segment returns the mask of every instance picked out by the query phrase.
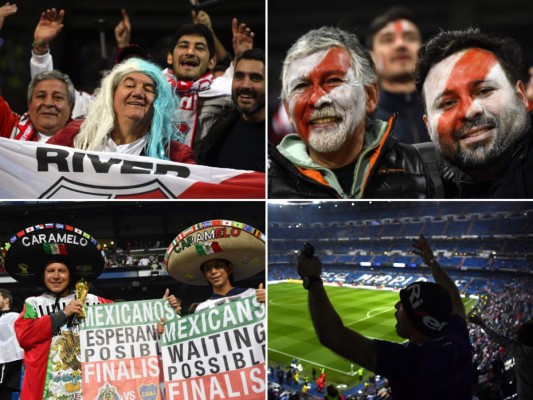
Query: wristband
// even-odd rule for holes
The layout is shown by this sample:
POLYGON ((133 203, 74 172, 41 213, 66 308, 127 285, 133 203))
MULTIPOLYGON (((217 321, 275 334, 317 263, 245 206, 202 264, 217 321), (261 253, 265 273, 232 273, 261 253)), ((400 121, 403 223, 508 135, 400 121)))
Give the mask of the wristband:
POLYGON ((33 42, 31 48, 32 46, 32 49, 41 51, 45 53, 49 50, 49 45, 47 44, 39 44, 35 42, 33 42))

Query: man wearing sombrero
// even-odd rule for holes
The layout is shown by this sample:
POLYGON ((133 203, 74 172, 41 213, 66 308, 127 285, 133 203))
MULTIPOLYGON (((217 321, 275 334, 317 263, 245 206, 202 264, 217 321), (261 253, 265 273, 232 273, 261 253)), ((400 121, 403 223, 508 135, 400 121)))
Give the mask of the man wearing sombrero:
POLYGON ((21 400, 33 400, 49 398, 74 399, 81 399, 81 383, 80 345, 76 319, 81 317, 84 305, 107 303, 112 301, 84 292, 85 301, 79 299, 81 293, 75 293, 74 286, 82 277, 85 281, 95 280, 101 273, 105 265, 104 253, 96 240, 81 230, 65 224, 42 224, 27 228, 14 235, 6 245, 5 266, 8 273, 18 281, 33 286, 46 286, 46 291, 42 295, 27 298, 22 312, 15 323, 15 331, 20 345, 25 351, 24 359, 26 368, 21 394, 21 400))
POLYGON ((400 300, 395 304, 396 334, 408 341, 401 344, 367 337, 347 327, 334 309, 322 284, 320 260, 310 252, 301 251, 298 266, 298 272, 303 279, 305 289, 309 290, 308 303, 312 321, 320 343, 342 356, 377 374, 386 377, 390 382, 392 400, 470 400, 472 396, 471 378, 473 370, 471 356, 472 350, 469 340, 464 307, 458 290, 453 281, 439 265, 426 239, 422 235, 413 241, 414 253, 421 256, 429 268, 436 283, 419 281, 412 283, 400 291, 400 300))
POLYGON ((242 298, 255 295, 260 303, 265 303, 266 292, 261 283, 259 289, 247 289, 236 287, 233 282, 248 278, 263 270, 265 266, 265 235, 258 230, 246 224, 234 221, 222 220, 211 220, 194 225, 185 230, 174 239, 167 250, 165 257, 165 266, 170 275, 178 281, 191 285, 211 285, 213 292, 212 296, 197 306, 195 312, 224 303, 236 298, 242 298))

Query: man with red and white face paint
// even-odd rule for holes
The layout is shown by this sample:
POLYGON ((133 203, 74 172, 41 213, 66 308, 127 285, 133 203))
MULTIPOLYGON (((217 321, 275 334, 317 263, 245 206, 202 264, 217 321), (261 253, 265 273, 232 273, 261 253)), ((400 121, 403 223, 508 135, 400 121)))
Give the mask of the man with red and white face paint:
POLYGON ((379 96, 377 80, 369 53, 360 43, 355 35, 333 27, 324 27, 309 32, 296 41, 288 52, 284 63, 282 77, 282 99, 289 118, 296 130, 295 134, 287 135, 277 147, 269 146, 269 198, 424 198, 433 196, 425 176, 424 165, 411 145, 400 144, 392 137, 393 117, 388 122, 370 119, 369 115, 374 111, 379 96))
POLYGON ((522 53, 515 41, 493 37, 476 30, 471 29, 466 31, 442 32, 426 44, 421 53, 418 86, 427 114, 424 118, 431 137, 442 156, 459 169, 454 180, 458 186, 458 197, 495 198, 533 198, 533 149, 530 119, 527 113, 527 98, 523 82, 525 70, 522 53))
POLYGON ((394 113, 398 114, 396 122, 394 135, 401 141, 407 143, 417 143, 430 141, 429 136, 422 119, 423 109, 416 91, 414 74, 418 57, 417 53, 422 41, 420 31, 414 20, 412 12, 406 8, 394 6, 374 18, 369 26, 369 34, 366 43, 372 55, 380 85, 380 94, 379 101, 373 116, 377 119, 387 120, 394 113))

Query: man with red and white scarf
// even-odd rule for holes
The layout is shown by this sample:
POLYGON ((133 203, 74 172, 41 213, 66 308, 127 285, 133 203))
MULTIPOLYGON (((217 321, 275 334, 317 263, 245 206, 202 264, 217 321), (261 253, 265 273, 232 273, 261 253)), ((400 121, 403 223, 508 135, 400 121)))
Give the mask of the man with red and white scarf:
POLYGON ((70 119, 75 100, 74 87, 68 76, 56 70, 40 73, 30 82, 28 90, 28 112, 22 115, 15 113, 4 99, 0 96, 0 137, 20 140, 46 142, 52 136, 66 125, 70 119))
POLYGON ((190 146, 196 155, 200 152, 206 135, 213 123, 232 105, 231 94, 231 78, 221 77, 214 80, 211 71, 216 64, 215 43, 212 31, 206 26, 202 24, 185 24, 176 32, 167 56, 167 63, 172 66, 172 70, 167 68, 163 71, 169 82, 176 90, 180 98, 180 108, 179 112, 180 130, 184 137, 185 143, 190 146))

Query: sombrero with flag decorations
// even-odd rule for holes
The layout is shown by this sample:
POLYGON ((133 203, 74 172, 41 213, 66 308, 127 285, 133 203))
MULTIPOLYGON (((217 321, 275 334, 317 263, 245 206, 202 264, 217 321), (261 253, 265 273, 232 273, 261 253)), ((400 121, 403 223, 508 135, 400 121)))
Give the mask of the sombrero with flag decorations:
POLYGON ((164 262, 169 275, 178 281, 192 285, 204 286, 209 285, 200 269, 202 263, 215 259, 225 259, 233 263, 233 280, 238 281, 251 277, 265 268, 265 235, 257 229, 247 224, 229 220, 210 220, 193 225, 182 232, 173 240, 166 252, 164 262))
POLYGON ((72 284, 82 278, 88 281, 94 280, 101 274, 105 267, 105 254, 102 248, 92 236, 82 230, 69 225, 58 223, 48 223, 31 226, 14 234, 4 246, 4 262, 7 273, 19 282, 37 286, 43 286, 43 266, 51 261, 64 262, 69 268, 71 276, 70 283, 72 284))

